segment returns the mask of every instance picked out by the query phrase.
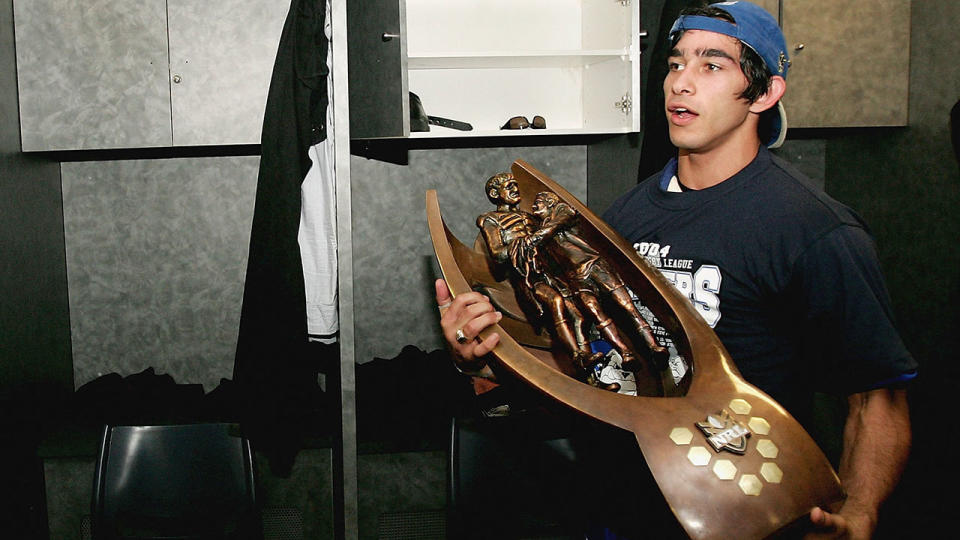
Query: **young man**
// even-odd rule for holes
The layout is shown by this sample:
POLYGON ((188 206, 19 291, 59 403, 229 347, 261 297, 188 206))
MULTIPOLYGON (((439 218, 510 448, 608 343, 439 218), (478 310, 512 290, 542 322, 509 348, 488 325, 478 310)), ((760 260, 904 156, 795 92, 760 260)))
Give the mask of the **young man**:
MULTIPOLYGON (((775 20, 760 7, 742 1, 721 3, 680 16, 669 33, 673 46, 664 83, 665 107, 670 137, 679 152, 662 171, 619 198, 603 218, 655 264, 665 257, 681 262, 682 271, 662 270, 690 300, 720 337, 745 378, 774 397, 801 421, 810 424, 812 393, 819 388, 847 396, 848 407, 839 472, 848 496, 838 513, 812 508, 809 518, 824 537, 870 538, 877 524, 879 507, 896 485, 907 458, 911 438, 906 394, 899 384, 915 375, 916 365, 897 334, 872 241, 862 221, 852 211, 811 186, 806 178, 765 149, 782 141, 786 126, 780 98, 784 95, 789 64, 784 38, 775 20)), ((453 303, 443 281, 437 283, 437 303, 444 307, 441 325, 458 361, 485 356, 497 343, 500 336, 459 344, 450 339, 458 328, 471 338, 494 321, 495 310, 478 295, 462 294, 453 303)))

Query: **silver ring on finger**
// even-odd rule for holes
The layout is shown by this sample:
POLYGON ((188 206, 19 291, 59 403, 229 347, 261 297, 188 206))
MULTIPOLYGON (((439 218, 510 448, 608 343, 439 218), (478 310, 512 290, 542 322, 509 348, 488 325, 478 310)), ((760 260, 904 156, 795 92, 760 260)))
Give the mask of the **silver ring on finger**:
POLYGON ((464 333, 462 328, 458 328, 455 334, 456 340, 459 344, 463 344, 468 343, 469 339, 464 333))

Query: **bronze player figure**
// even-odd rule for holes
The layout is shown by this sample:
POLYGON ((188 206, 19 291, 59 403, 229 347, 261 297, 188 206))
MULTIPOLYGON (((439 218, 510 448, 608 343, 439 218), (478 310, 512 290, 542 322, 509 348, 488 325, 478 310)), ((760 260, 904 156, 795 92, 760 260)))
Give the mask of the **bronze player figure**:
POLYGON ((638 367, 635 355, 624 342, 611 319, 601 308, 599 294, 606 294, 628 314, 637 331, 643 338, 657 363, 658 369, 663 367, 670 353, 658 343, 649 324, 638 311, 621 277, 589 244, 578 235, 577 227, 578 213, 552 192, 539 192, 536 197, 533 206, 533 212, 542 221, 538 230, 525 238, 524 242, 533 246, 542 246, 565 272, 564 278, 573 287, 580 302, 592 316, 598 330, 621 354, 623 368, 635 371, 638 367))
POLYGON ((497 206, 496 210, 479 215, 476 222, 491 256, 496 262, 509 265, 520 284, 520 290, 539 316, 549 314, 553 324, 555 337, 564 345, 578 367, 584 369, 604 358, 602 353, 592 353, 586 338, 585 319, 573 300, 568 286, 549 268, 549 262, 541 254, 536 245, 523 241, 539 226, 533 215, 518 208, 521 198, 517 182, 511 173, 500 173, 487 180, 485 188, 488 199, 497 206))

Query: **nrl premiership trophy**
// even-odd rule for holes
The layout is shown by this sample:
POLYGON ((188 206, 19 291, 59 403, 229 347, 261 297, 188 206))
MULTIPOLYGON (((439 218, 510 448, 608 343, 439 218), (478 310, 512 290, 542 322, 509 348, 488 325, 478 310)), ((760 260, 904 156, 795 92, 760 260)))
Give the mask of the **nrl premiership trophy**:
POLYGON ((446 228, 435 190, 427 191, 427 217, 433 245, 444 278, 453 296, 474 290, 484 292, 504 315, 499 323, 481 333, 497 332, 502 338, 492 353, 491 369, 505 370, 574 410, 634 433, 647 464, 672 511, 689 536, 697 539, 766 538, 803 523, 813 505, 835 510, 845 497, 838 478, 826 457, 797 421, 769 396, 745 381, 712 329, 700 318, 686 298, 621 237, 561 186, 519 159, 509 172, 490 177, 483 189, 496 208, 475 218, 480 232, 472 248, 460 241, 446 228), (590 376, 605 355, 591 351, 588 335, 591 331, 609 343, 622 359, 622 368, 636 375, 637 396, 620 393, 617 385, 590 376), (671 337, 674 348, 689 368, 680 382, 667 374, 667 352, 633 303, 631 292, 649 309, 671 337))

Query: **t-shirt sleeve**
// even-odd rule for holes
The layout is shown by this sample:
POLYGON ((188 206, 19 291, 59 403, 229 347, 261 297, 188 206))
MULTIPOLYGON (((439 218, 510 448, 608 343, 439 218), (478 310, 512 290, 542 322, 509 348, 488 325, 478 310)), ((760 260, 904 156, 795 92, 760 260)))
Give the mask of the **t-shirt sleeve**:
POLYGON ((637 186, 615 200, 602 215, 601 218, 616 231, 623 236, 629 236, 629 230, 632 229, 637 216, 626 209, 631 208, 637 208, 637 204, 634 199, 639 196, 639 191, 642 186, 637 186))
POLYGON ((837 393, 848 394, 896 384, 916 376, 917 362, 907 350, 896 328, 890 302, 872 239, 863 228, 853 225, 841 225, 813 242, 802 254, 795 266, 805 313, 805 355, 819 372, 814 377, 822 382, 822 389, 837 393))
POLYGON ((608 224, 616 230, 618 226, 624 203, 623 200, 623 196, 621 198, 615 201, 601 216, 602 220, 608 224))

